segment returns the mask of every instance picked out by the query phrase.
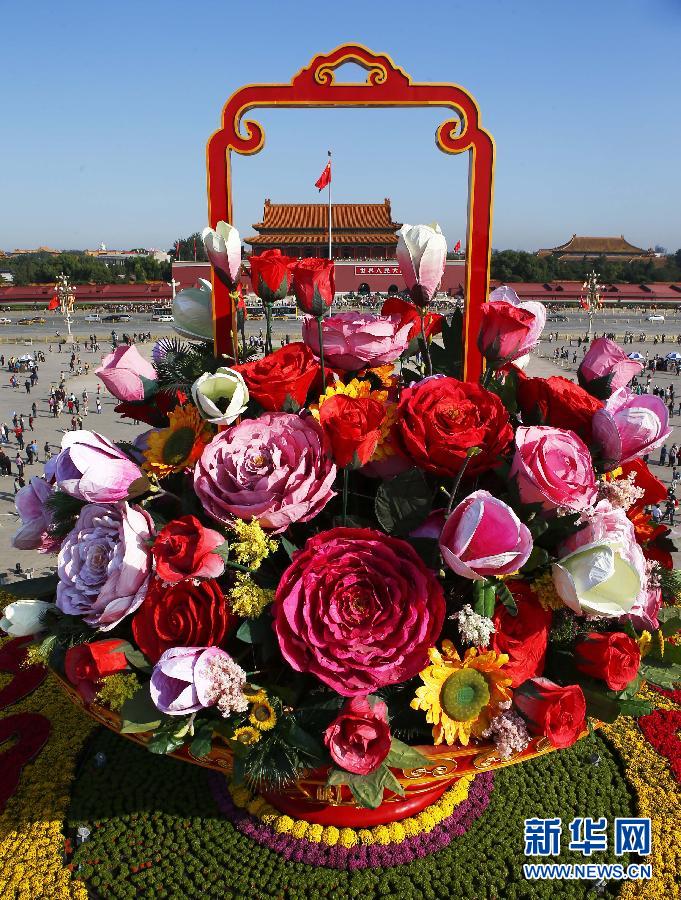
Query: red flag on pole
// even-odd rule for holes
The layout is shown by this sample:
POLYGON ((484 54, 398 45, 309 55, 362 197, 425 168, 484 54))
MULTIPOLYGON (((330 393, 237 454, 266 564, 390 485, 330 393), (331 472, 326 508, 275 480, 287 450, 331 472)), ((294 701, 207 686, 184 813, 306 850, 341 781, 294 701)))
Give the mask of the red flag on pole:
POLYGON ((50 311, 58 308, 59 304, 59 300, 56 292, 51 299, 48 304, 47 310, 50 311))
POLYGON ((197 250, 196 239, 195 237, 193 243, 194 261, 198 260, 197 259, 197 250))
POLYGON ((454 248, 454 252, 456 253, 460 252, 461 246, 461 242, 462 241, 458 240, 454 248))
POLYGON ((321 174, 319 178, 315 183, 315 185, 318 189, 320 191, 330 183, 332 179, 331 172, 331 161, 329 161, 321 174))

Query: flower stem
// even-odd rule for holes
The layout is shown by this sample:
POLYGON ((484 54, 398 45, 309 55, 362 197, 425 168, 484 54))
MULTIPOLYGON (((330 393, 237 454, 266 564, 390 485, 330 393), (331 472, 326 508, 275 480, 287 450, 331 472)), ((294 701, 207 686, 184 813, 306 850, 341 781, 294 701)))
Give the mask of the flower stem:
POLYGON ((324 358, 323 339, 322 316, 318 316, 317 319, 318 330, 319 348, 320 361, 322 377, 322 388, 321 393, 323 394, 326 389, 326 382, 324 358))
POLYGON ((272 314, 271 304, 263 302, 266 322, 265 355, 266 355, 272 352, 271 330, 272 326, 271 314, 272 314))
POLYGON ((464 462, 454 482, 446 512, 446 518, 450 514, 462 479, 469 462, 469 460, 480 452, 480 448, 476 447, 473 447, 468 449, 464 462))
POLYGON ((425 321, 426 309, 420 308, 419 309, 421 324, 421 335, 425 356, 427 371, 427 375, 432 376, 433 374, 433 369, 431 356, 425 329, 425 321))
POLYGON ((225 566, 242 572, 249 573, 249 574, 255 572, 256 570, 229 560, 223 560, 225 566))
POLYGON ((342 497, 343 515, 343 526, 345 527, 347 523, 348 486, 349 482, 349 467, 346 466, 343 470, 343 493, 342 497))

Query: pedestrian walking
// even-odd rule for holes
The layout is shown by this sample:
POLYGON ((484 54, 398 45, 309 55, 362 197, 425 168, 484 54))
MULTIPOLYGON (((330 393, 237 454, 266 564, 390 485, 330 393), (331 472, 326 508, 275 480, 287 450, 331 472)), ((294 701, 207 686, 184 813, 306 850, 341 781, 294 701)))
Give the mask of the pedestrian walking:
POLYGON ((24 462, 19 452, 18 451, 14 461, 19 476, 23 476, 24 470, 24 462))
POLYGON ((668 451, 666 445, 663 445, 660 450, 660 454, 659 465, 664 466, 666 462, 668 451))
POLYGON ((34 447, 32 443, 27 446, 26 451, 27 461, 28 465, 33 465, 35 460, 34 451, 34 447))
POLYGON ((44 461, 47 462, 52 458, 52 454, 50 445, 49 441, 46 441, 44 447, 44 461))
POLYGON ((34 431, 34 416, 31 414, 29 417, 29 427, 31 431, 34 431))

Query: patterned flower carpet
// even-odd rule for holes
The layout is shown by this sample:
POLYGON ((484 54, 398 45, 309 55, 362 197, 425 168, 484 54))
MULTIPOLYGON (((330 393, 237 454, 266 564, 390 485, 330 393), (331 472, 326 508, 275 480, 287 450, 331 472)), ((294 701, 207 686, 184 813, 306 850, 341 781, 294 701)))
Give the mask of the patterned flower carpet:
MULTIPOLYGON (((398 825, 357 831, 310 826, 276 814, 266 803, 242 790, 230 791, 224 778, 166 757, 154 756, 90 722, 41 669, 21 667, 23 652, 16 641, 0 640, 0 898, 28 900, 70 898, 319 898, 512 898, 570 897, 680 898, 681 843, 679 839, 681 756, 681 692, 651 695, 658 709, 637 724, 623 722, 605 728, 566 751, 459 783, 437 805, 398 825), (523 876, 525 819, 559 817, 568 824, 575 816, 652 818, 652 880, 639 882, 527 881, 523 876)), ((552 862, 585 862, 584 857, 566 849, 552 862)), ((609 848, 587 860, 603 863, 620 861, 609 848)))

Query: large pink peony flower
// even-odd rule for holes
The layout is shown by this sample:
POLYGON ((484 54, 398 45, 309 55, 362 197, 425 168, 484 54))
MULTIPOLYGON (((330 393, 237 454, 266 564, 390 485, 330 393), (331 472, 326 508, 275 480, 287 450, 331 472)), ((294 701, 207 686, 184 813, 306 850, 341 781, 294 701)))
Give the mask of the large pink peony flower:
MULTIPOLYGON (((408 346, 411 323, 403 322, 399 315, 381 316, 368 313, 345 312, 322 318, 322 323, 325 361, 329 366, 347 371, 353 371, 394 362, 408 346)), ((306 317, 303 322, 302 331, 303 342, 319 357, 319 341, 317 320, 313 317, 306 317)))
POLYGON ((530 531, 519 519, 509 506, 483 489, 469 495, 452 512, 445 524, 439 539, 441 553, 446 564, 457 574, 473 580, 515 572, 527 562, 533 547, 530 531))
POLYGON ((605 338, 598 338, 592 342, 579 367, 577 372, 580 385, 599 399, 607 398, 615 391, 629 384, 632 378, 640 373, 642 369, 642 363, 629 358, 621 347, 612 340, 605 338))
POLYGON ((637 395, 625 387, 617 389, 606 402, 604 408, 596 411, 592 421, 592 427, 594 439, 601 453, 604 463, 610 468, 614 468, 650 452, 662 445, 671 433, 668 411, 662 398, 647 394, 637 395))
POLYGON ((50 549, 51 542, 47 531, 52 522, 52 515, 46 503, 53 491, 53 486, 42 478, 33 475, 27 485, 19 490, 15 498, 16 509, 22 521, 22 525, 12 538, 12 547, 22 550, 37 549, 50 549))
POLYGON ((416 675, 427 663, 427 651, 439 637, 445 614, 443 590, 437 579, 407 542, 370 529, 335 528, 310 538, 283 575, 276 592, 273 608, 276 632, 282 654, 295 670, 313 674, 342 696, 362 696, 386 685, 402 682, 416 675))
POLYGON ((205 448, 195 468, 194 477, 195 490, 207 514, 218 521, 229 522, 236 517, 245 520, 257 519, 262 527, 277 532, 284 531, 292 522, 307 521, 317 515, 335 495, 332 487, 336 474, 336 468, 328 454, 321 428, 312 417, 285 413, 265 413, 255 420, 246 420, 217 435, 205 448))
POLYGON ((515 438, 516 450, 510 475, 516 478, 521 500, 526 504, 541 502, 547 511, 561 507, 577 510, 583 510, 592 504, 597 494, 596 480, 590 453, 581 439, 571 431, 545 426, 518 427, 515 438))
POLYGON ((109 630, 138 608, 144 600, 151 571, 151 560, 148 544, 153 535, 153 523, 148 513, 137 507, 120 502, 108 505, 87 504, 81 511, 73 529, 63 542, 58 558, 57 606, 65 613, 83 617, 87 623, 104 631, 109 630))
POLYGON ((145 382, 152 383, 157 380, 157 374, 154 366, 141 355, 135 346, 120 345, 114 351, 103 358, 101 366, 94 371, 114 397, 124 402, 139 401, 145 399, 145 382))
POLYGON ((78 499, 95 503, 109 503, 127 498, 131 484, 142 476, 141 470, 108 439, 94 432, 79 430, 65 433, 61 441, 62 450, 45 468, 47 480, 55 479, 59 489, 78 499))

